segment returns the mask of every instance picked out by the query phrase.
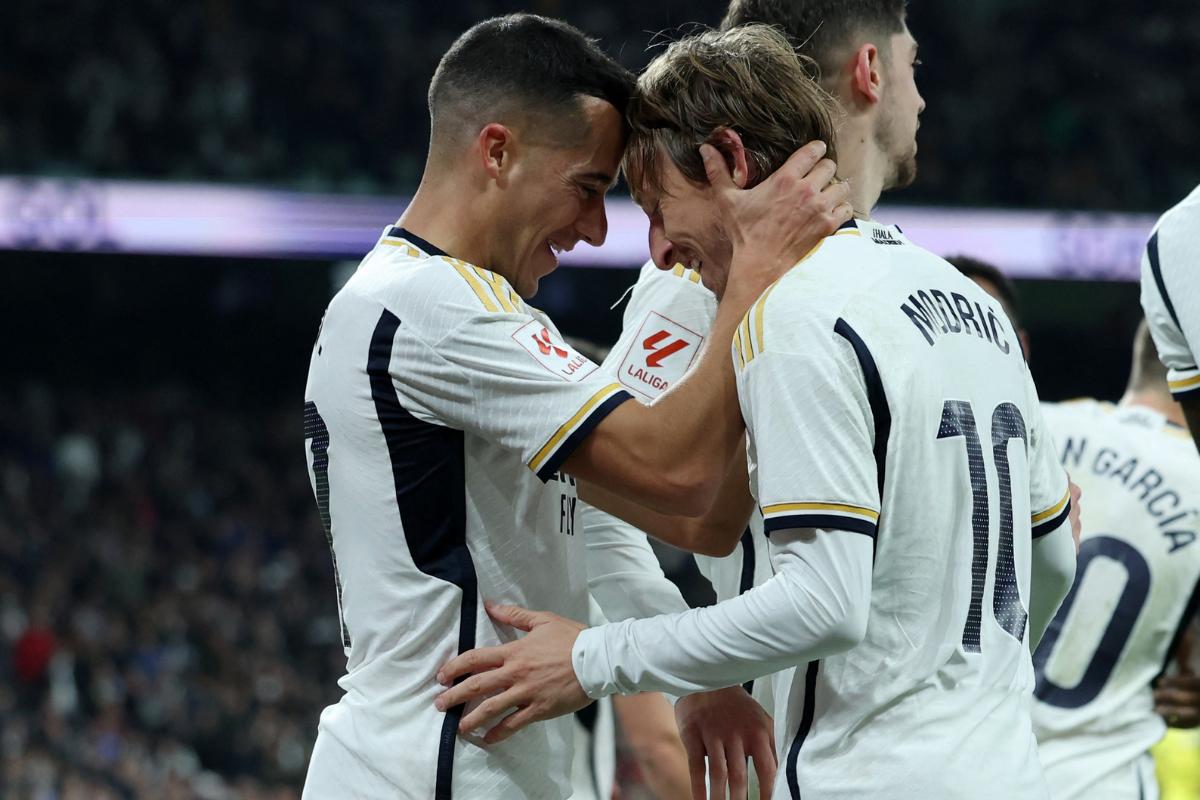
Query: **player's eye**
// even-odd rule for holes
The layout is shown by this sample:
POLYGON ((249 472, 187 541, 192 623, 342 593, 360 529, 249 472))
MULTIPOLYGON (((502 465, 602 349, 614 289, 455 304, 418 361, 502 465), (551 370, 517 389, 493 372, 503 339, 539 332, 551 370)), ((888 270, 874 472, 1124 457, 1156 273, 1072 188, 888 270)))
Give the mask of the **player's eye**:
POLYGON ((593 186, 580 184, 579 187, 584 198, 587 199, 593 199, 600 195, 600 191, 593 186))
POLYGON ((914 70, 919 67, 924 63, 921 59, 914 59, 913 63, 912 65, 914 70))

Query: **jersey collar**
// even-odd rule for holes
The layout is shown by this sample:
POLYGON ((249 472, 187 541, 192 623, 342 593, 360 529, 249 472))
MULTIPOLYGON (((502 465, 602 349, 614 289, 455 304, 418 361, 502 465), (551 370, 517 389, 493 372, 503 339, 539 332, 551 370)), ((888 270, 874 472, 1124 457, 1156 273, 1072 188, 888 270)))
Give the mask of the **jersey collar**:
POLYGON ((405 239, 430 256, 436 256, 449 257, 449 254, 432 244, 401 227, 393 226, 388 229, 385 235, 389 237, 405 239))

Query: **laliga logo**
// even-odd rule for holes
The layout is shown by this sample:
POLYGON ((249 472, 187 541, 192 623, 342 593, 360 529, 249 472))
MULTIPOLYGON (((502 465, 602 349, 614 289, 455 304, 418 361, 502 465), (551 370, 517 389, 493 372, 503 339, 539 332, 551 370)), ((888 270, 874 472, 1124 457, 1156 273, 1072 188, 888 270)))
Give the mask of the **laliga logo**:
POLYGON ((689 343, 682 339, 678 339, 660 348, 656 348, 657 344, 670 336, 670 332, 662 330, 643 340, 643 348, 650 352, 645 362, 648 367, 655 368, 659 367, 664 359, 679 351, 688 347, 689 343))
POLYGON ((552 351, 560 358, 564 358, 568 355, 567 351, 555 345, 551 341, 551 337, 547 328, 543 327, 540 332, 531 337, 534 341, 542 355, 549 356, 552 351))

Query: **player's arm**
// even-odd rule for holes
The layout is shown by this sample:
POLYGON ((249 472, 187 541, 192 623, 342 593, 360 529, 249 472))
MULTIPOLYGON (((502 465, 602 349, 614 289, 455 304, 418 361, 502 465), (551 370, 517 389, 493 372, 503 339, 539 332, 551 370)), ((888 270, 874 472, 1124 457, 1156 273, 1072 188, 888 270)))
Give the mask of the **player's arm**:
POLYGON ((716 557, 726 556, 734 550, 754 508, 749 486, 743 436, 733 459, 709 510, 699 517, 686 517, 660 513, 587 481, 581 481, 579 487, 580 496, 587 502, 651 535, 660 540, 686 551, 716 557))
POLYGON ((762 585, 720 604, 676 614, 612 624, 582 631, 572 650, 576 676, 589 697, 596 698, 617 692, 660 691, 685 694, 739 684, 800 664, 853 648, 865 635, 871 593, 872 539, 843 531, 816 529, 792 529, 773 533, 775 575, 762 585))
POLYGON ((605 619, 616 621, 684 610, 688 607, 677 586, 666 577, 643 532, 625 522, 583 502, 577 510, 577 524, 582 526, 585 546, 589 593, 599 605, 605 619))
POLYGON ((662 694, 646 693, 627 697, 614 697, 613 707, 623 735, 654 797, 670 799, 691 797, 687 757, 674 717, 672 706, 662 694))
POLYGON ((1028 423, 1029 436, 1030 496, 1032 516, 1030 529, 1033 540, 1031 551, 1031 590, 1029 614, 1029 645, 1031 652, 1036 648, 1074 582, 1080 530, 1079 513, 1080 490, 1069 478, 1057 459, 1053 442, 1046 428, 1033 379, 1027 376, 1027 395, 1031 411, 1028 423))
POLYGON ((1148 325, 1161 361, 1168 369, 1168 382, 1172 395, 1181 405, 1194 440, 1200 450, 1200 357, 1196 353, 1200 346, 1200 304, 1179 287, 1182 270, 1193 270, 1200 261, 1200 248, 1190 230, 1179 230, 1179 222, 1193 222, 1177 215, 1189 213, 1189 210, 1177 209, 1167 214, 1148 242, 1142 261, 1141 280, 1141 301, 1148 325))
POLYGON ((775 279, 801 259, 815 244, 850 216, 844 184, 828 185, 837 167, 830 160, 819 160, 825 149, 811 144, 796 152, 780 170, 754 189, 741 190, 735 187, 722 157, 712 147, 702 147, 715 202, 734 247, 728 285, 707 344, 697 366, 686 377, 649 407, 627 402, 608 414, 567 458, 563 468, 575 476, 665 514, 701 515, 713 504, 743 434, 729 352, 733 334, 748 308, 775 279))

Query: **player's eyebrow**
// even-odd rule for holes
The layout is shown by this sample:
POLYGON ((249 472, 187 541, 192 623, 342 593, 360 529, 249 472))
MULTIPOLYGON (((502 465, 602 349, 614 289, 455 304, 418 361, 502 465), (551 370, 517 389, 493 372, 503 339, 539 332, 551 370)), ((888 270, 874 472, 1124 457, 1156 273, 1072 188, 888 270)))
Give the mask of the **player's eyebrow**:
POLYGON ((617 176, 598 171, 584 174, 577 179, 583 182, 595 183, 603 185, 610 189, 614 187, 617 181, 617 176))

